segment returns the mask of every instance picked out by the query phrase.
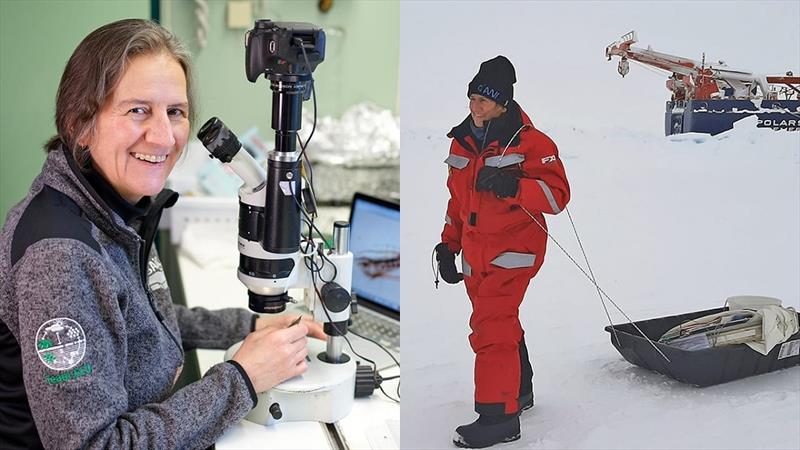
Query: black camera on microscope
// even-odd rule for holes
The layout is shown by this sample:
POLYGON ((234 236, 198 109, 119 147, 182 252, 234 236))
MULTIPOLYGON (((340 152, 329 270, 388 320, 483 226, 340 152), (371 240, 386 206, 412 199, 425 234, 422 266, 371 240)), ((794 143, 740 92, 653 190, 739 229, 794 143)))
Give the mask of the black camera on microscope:
POLYGON ((325 52, 325 34, 323 30, 310 23, 296 22, 273 22, 269 20, 257 20, 253 29, 248 31, 245 37, 246 58, 246 74, 249 81, 255 82, 261 74, 300 75, 308 75, 315 70, 318 64, 324 60, 325 52), (309 62, 306 66, 306 57, 309 62))
POLYGON ((246 182, 240 192, 239 241, 240 260, 238 274, 241 281, 248 287, 249 307, 256 312, 279 313, 289 301, 288 288, 298 282, 298 265, 300 261, 300 227, 304 185, 301 170, 301 152, 297 152, 298 132, 301 127, 302 102, 310 98, 313 91, 313 71, 325 58, 325 33, 321 28, 309 23, 258 20, 245 37, 245 66, 247 79, 255 84, 262 73, 269 82, 272 93, 271 126, 275 133, 275 148, 267 154, 267 167, 260 167, 244 152, 240 152, 241 145, 235 135, 217 118, 212 118, 199 130, 198 137, 214 157, 229 165, 246 182))

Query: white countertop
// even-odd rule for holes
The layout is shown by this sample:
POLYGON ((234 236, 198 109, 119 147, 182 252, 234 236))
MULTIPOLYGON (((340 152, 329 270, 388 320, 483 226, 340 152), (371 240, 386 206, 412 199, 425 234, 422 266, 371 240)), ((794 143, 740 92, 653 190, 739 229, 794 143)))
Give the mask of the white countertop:
MULTIPOLYGON (((202 247, 202 251, 178 251, 178 258, 186 301, 188 307, 201 306, 210 309, 233 307, 247 307, 247 291, 236 275, 238 260, 235 229, 228 225, 187 227, 192 239, 183 240, 182 245, 193 245, 195 249, 202 247)), ((398 449, 400 436, 400 406, 377 390, 368 398, 356 399, 349 415, 337 423, 335 428, 347 448, 358 449, 398 449)), ((216 443, 216 449, 246 449, 255 448, 272 449, 320 449, 337 448, 324 423, 315 422, 285 422, 270 426, 264 426, 244 420, 227 431, 216 443)), ((373 344, 349 333, 348 337, 359 354, 376 361, 383 377, 398 375, 400 370, 383 351, 373 344)), ((224 350, 196 350, 201 374, 223 360, 224 350)), ((395 398, 399 379, 385 381, 383 387, 388 394, 395 398)), ((345 353, 352 353, 345 343, 345 353)))

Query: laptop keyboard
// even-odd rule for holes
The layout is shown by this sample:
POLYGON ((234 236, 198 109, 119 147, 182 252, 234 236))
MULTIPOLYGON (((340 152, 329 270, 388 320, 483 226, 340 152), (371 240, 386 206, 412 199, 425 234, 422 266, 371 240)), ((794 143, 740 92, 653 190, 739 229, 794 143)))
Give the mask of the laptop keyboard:
POLYGON ((353 322, 350 329, 361 335, 376 341, 385 347, 391 352, 400 353, 400 326, 398 322, 389 319, 366 308, 362 307, 359 310, 357 315, 353 316, 353 322))

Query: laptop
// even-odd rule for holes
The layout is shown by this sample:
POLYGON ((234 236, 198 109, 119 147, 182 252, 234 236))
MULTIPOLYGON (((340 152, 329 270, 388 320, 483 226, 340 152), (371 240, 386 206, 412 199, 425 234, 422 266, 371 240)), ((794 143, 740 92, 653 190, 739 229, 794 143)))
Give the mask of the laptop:
POLYGON ((358 313, 353 316, 350 329, 361 335, 378 342, 394 354, 399 356, 400 342, 400 204, 378 198, 362 193, 355 193, 351 206, 350 217, 350 250, 354 255, 352 282, 352 289, 357 299, 358 313))

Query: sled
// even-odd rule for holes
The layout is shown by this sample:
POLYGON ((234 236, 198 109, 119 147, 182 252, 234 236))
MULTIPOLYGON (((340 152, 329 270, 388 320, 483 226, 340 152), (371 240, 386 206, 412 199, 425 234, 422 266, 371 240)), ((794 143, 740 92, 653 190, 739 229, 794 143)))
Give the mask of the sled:
POLYGON ((678 348, 658 342, 659 338, 673 327, 690 320, 727 310, 727 307, 706 310, 634 322, 652 342, 671 362, 666 361, 641 334, 629 323, 612 325, 620 342, 616 340, 611 326, 606 326, 605 330, 610 334, 612 344, 629 363, 660 373, 678 381, 701 387, 709 386, 800 365, 800 332, 794 334, 786 341, 777 345, 766 355, 762 355, 744 344, 730 345, 691 351, 678 348))

